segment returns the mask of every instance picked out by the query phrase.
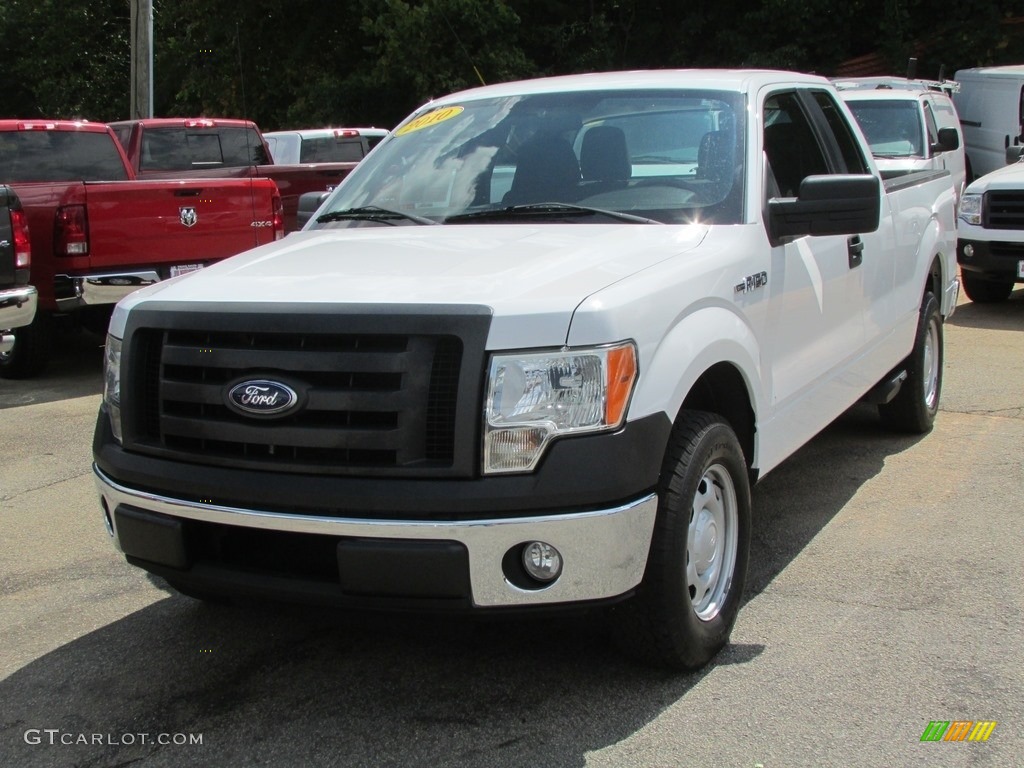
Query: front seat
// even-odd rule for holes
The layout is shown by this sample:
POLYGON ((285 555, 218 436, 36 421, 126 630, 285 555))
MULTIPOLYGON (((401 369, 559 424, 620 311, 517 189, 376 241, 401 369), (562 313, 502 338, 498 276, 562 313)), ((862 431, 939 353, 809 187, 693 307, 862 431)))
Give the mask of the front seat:
POLYGON ((582 178, 584 182, 602 182, 610 186, 625 186, 632 174, 632 168, 623 131, 619 128, 611 126, 597 126, 587 131, 583 138, 580 159, 582 178))
POLYGON ((564 139, 552 133, 540 132, 519 147, 518 161, 510 190, 503 198, 503 204, 510 205, 549 202, 564 202, 574 199, 580 178, 580 167, 571 145, 564 139))

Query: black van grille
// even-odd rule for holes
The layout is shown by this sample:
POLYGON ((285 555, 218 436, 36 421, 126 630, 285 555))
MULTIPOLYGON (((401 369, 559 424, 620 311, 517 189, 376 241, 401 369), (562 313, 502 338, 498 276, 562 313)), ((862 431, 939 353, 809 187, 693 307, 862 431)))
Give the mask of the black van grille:
MULTIPOLYGON (((195 463, 318 474, 384 474, 429 473, 454 467, 457 409, 464 344, 458 334, 287 332, 253 332, 183 328, 171 330, 139 329, 135 334, 132 355, 137 407, 126 415, 126 443, 134 450, 195 463), (285 384, 297 393, 301 404, 295 413, 277 418, 246 415, 228 406, 226 394, 235 384, 251 379, 267 379, 285 384)), ((478 392, 466 392, 471 406, 475 408, 478 392)))
POLYGON ((987 195, 984 227, 994 229, 1024 229, 1024 190, 1020 191, 990 191, 987 195))

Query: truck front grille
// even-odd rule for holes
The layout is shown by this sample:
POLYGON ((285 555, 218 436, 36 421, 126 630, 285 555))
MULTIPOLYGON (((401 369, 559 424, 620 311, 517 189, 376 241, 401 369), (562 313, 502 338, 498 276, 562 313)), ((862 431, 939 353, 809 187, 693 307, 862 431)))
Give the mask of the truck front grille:
MULTIPOLYGON (((478 373, 464 371, 466 340, 459 332, 342 332, 310 328, 300 331, 212 329, 206 328, 139 328, 133 335, 130 375, 137 405, 124 414, 126 448, 194 463, 302 473, 379 475, 470 474, 474 471, 473 457, 456 450, 458 429, 475 429, 480 399, 478 373), (266 379, 286 384, 299 394, 301 405, 293 413, 277 418, 246 415, 228 405, 227 392, 239 381, 266 379), (460 423, 460 400, 467 411, 460 423)), ((483 353, 481 346, 471 357, 476 366, 483 353)), ((266 326, 266 322, 254 319, 253 327, 266 326)))
POLYGON ((1024 259, 1024 243, 999 242, 994 241, 989 243, 989 249, 992 256, 999 258, 1013 259, 1017 260, 1024 259))
POLYGON ((984 222, 984 227, 992 229, 1024 229, 1024 190, 1019 191, 991 191, 987 193, 984 222))

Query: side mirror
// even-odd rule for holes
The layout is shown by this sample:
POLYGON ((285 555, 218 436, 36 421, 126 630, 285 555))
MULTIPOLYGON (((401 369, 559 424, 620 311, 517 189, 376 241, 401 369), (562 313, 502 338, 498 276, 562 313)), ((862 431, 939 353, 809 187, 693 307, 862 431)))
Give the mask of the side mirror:
POLYGON ((313 216, 329 195, 330 191, 313 191, 302 194, 299 198, 297 212, 297 228, 301 229, 313 216))
POLYGON ((936 153, 939 152, 950 151, 958 149, 960 145, 959 136, 957 131, 954 127, 939 128, 938 135, 938 141, 932 145, 932 151, 936 153))
POLYGON ((806 177, 801 183, 798 198, 773 198, 768 201, 769 236, 773 246, 782 243, 784 239, 806 235, 849 235, 874 231, 880 226, 881 188, 879 179, 872 175, 822 175, 806 177))
POLYGON ((1006 151, 1006 164, 1013 164, 1024 160, 1024 145, 1015 145, 1007 148, 1006 151))

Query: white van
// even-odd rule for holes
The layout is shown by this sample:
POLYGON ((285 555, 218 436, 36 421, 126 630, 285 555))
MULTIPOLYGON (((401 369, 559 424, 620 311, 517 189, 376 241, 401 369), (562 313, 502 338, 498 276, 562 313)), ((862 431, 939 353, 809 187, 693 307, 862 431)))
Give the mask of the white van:
POLYGON ((891 78, 856 78, 834 79, 834 83, 856 119, 867 140, 883 178, 924 170, 949 170, 957 204, 967 182, 967 168, 963 137, 956 109, 948 94, 951 83, 891 78))
POLYGON ((1018 65, 962 69, 954 74, 960 88, 953 98, 960 117, 965 137, 970 179, 985 175, 1015 160, 1024 138, 1024 64, 1018 65))

